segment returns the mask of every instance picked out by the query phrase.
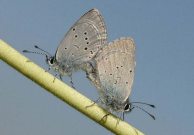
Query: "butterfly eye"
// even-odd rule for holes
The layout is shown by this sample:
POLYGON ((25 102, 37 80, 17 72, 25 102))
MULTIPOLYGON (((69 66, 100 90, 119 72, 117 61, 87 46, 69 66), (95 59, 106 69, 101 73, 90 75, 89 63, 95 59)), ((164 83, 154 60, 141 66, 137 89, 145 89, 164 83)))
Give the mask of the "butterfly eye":
POLYGON ((124 108, 124 111, 129 111, 130 109, 130 105, 128 104, 126 104, 124 108))
POLYGON ((49 64, 52 65, 54 64, 54 57, 51 57, 49 60, 49 64))

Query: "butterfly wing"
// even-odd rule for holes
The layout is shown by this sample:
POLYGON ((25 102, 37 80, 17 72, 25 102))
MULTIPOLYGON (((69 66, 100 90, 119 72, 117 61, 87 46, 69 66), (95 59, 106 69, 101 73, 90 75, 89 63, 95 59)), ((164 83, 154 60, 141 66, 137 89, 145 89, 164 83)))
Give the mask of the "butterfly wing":
POLYGON ((70 29, 67 33, 64 38, 61 42, 56 52, 56 60, 63 65, 68 65, 73 68, 77 66, 79 68, 80 65, 90 60, 95 56, 98 51, 107 41, 107 36, 105 24, 103 19, 100 13, 97 9, 92 9, 83 15, 70 29))
POLYGON ((96 58, 97 70, 98 77, 101 87, 100 92, 99 90, 100 95, 105 96, 103 95, 108 95, 114 98, 119 102, 122 103, 127 100, 130 94, 134 78, 135 62, 135 46, 133 40, 130 38, 121 38, 123 39, 116 40, 103 48, 103 50, 98 54, 96 58))

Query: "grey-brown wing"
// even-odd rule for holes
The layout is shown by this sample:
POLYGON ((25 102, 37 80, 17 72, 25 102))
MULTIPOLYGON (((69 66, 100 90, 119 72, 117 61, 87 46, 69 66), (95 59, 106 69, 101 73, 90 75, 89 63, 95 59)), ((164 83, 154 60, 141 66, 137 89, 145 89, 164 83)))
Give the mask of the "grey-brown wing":
POLYGON ((135 46, 133 40, 130 38, 122 38, 118 40, 116 40, 103 48, 103 49, 99 54, 96 59, 97 69, 98 78, 101 86, 100 85, 101 88, 99 92, 102 94, 105 93, 112 96, 112 97, 116 99, 120 102, 122 102, 126 101, 130 94, 134 78, 135 62, 135 46))
POLYGON ((78 66, 90 60, 95 56, 98 51, 107 41, 107 36, 105 24, 103 19, 100 13, 97 9, 92 9, 83 15, 70 29, 67 33, 57 49, 56 56, 57 61, 61 63, 62 64, 67 64, 70 66, 78 66))

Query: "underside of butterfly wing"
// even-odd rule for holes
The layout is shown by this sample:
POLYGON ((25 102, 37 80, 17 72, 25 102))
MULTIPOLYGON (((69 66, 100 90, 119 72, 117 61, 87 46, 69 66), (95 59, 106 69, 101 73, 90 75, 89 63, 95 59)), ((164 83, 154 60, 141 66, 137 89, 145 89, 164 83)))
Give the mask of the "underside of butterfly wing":
POLYGON ((69 68, 71 71, 76 70, 83 67, 83 64, 86 63, 92 59, 103 45, 105 45, 107 41, 107 36, 105 24, 103 19, 100 13, 97 9, 92 9, 82 16, 69 30, 60 44, 56 52, 56 59, 59 64, 61 68, 66 69, 64 68, 69 68))
POLYGON ((133 40, 130 38, 122 38, 118 40, 116 40, 113 42, 109 43, 109 45, 103 48, 103 49, 97 57, 96 60, 97 73, 97 77, 99 78, 95 79, 99 81, 100 89, 98 89, 101 99, 107 104, 114 105, 112 106, 122 105, 128 98, 131 92, 133 82, 134 78, 135 62, 135 46, 133 40))

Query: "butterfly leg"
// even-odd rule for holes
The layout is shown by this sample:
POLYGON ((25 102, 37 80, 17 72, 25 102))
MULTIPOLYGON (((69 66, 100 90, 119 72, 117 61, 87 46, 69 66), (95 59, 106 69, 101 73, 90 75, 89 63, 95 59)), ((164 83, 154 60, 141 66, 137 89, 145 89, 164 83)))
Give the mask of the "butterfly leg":
POLYGON ((124 117, 125 113, 123 111, 122 113, 122 119, 124 122, 124 117))
POLYGON ((108 115, 112 114, 110 113, 108 113, 102 117, 100 121, 101 122, 105 122, 107 119, 108 115))
POLYGON ((124 112, 119 113, 121 112, 117 112, 117 116, 116 120, 117 118, 116 126, 115 126, 116 128, 119 123, 120 119, 122 119, 124 115, 124 112), (119 116, 119 114, 120 114, 120 115, 119 116))
POLYGON ((50 67, 46 70, 44 71, 46 72, 50 71, 51 67, 50 67))
POLYGON ((97 99, 97 100, 92 103, 92 104, 85 107, 86 108, 92 107, 92 106, 100 101, 100 98, 97 99))
POLYGON ((93 64, 89 62, 90 63, 86 63, 86 68, 85 69, 86 73, 86 77, 91 81, 93 81, 95 77, 94 74, 95 76, 95 72, 96 72, 93 64))
POLYGON ((96 85, 94 86, 98 89, 102 89, 99 87, 101 87, 98 75, 96 70, 95 65, 94 65, 91 63, 87 63, 86 76, 86 78, 88 78, 90 82, 94 85, 96 85))
POLYGON ((72 75, 70 75, 70 81, 72 88, 74 88, 75 89, 72 77, 72 75))
POLYGON ((61 73, 59 76, 61 81, 63 81, 61 73))
POLYGON ((53 81, 54 84, 56 78, 58 74, 55 74, 53 81))
POLYGON ((119 123, 120 119, 118 117, 117 119, 116 128, 119 123))

